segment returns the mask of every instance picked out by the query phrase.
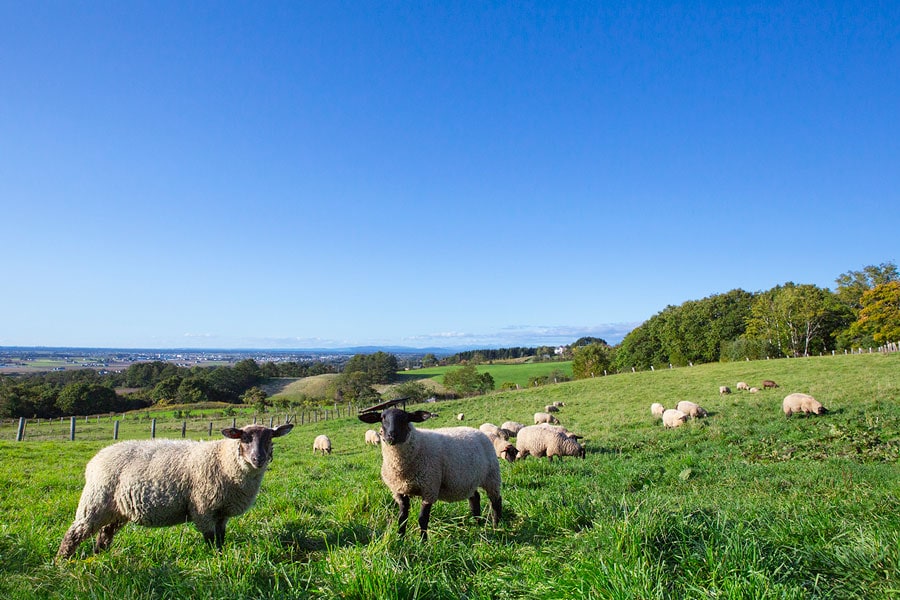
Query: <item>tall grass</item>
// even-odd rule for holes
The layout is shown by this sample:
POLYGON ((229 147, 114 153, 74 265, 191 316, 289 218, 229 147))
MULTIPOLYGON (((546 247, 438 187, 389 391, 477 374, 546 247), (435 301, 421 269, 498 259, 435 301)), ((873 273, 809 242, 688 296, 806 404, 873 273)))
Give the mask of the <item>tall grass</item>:
POLYGON ((379 476, 380 451, 362 443, 366 426, 353 418, 300 426, 276 443, 275 458, 254 508, 230 522, 223 552, 205 548, 200 535, 189 525, 160 529, 125 526, 108 553, 93 556, 85 543, 72 560, 57 565, 52 557, 74 514, 82 485, 84 464, 106 441, 0 443, 0 594, 13 598, 794 598, 900 598, 900 473, 900 356, 867 355, 722 364, 614 376, 430 405, 440 416, 422 427, 456 425, 452 415, 464 411, 467 423, 524 421, 550 401, 563 400, 562 423, 586 436, 587 458, 552 463, 535 459, 501 464, 505 513, 498 528, 473 522, 465 502, 434 505, 428 543, 419 542, 413 519, 406 540, 396 535, 396 508, 379 476), (651 401, 670 406, 682 398, 697 401, 711 412, 710 417, 667 432, 648 412, 651 401), (790 391, 811 392, 832 411, 822 417, 785 419, 779 401, 790 391), (758 384, 764 377, 779 381, 780 389, 720 396, 717 387, 741 380, 758 384), (326 457, 312 455, 312 438, 322 431, 331 437, 336 452, 326 457))

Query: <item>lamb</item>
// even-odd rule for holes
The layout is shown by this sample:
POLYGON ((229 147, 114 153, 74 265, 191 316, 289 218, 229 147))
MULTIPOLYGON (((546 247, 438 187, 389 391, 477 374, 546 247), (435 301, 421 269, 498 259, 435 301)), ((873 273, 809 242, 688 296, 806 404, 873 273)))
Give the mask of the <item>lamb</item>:
POLYGON ((518 434, 516 446, 521 460, 530 455, 538 458, 546 456, 551 463, 553 457, 576 456, 584 459, 586 454, 584 447, 577 441, 578 437, 554 427, 543 425, 534 425, 523 428, 518 434))
POLYGON ((803 413, 807 416, 811 414, 820 415, 827 413, 828 411, 822 404, 813 397, 807 394, 799 393, 792 393, 785 397, 783 401, 783 409, 785 416, 789 417, 793 414, 803 413))
POLYGON ((558 424, 559 420, 554 416, 546 412, 539 412, 534 414, 534 423, 539 424, 543 423, 558 424))
POLYGON ((762 385, 763 389, 774 388, 778 388, 779 386, 777 383, 771 380, 763 380, 762 385))
POLYGON ((103 448, 88 462, 85 472, 85 484, 73 523, 63 538, 56 558, 70 558, 82 542, 97 534, 93 551, 100 552, 109 548, 116 533, 129 521, 148 527, 164 527, 192 521, 207 543, 223 548, 227 519, 243 514, 255 501, 265 472, 273 456, 273 439, 291 432, 294 424, 285 424, 273 429, 256 425, 221 430, 227 439, 207 442, 162 440, 124 441, 103 448))
POLYGON ((427 540, 427 531, 432 505, 438 500, 453 502, 468 499, 471 513, 475 518, 480 518, 481 512, 479 487, 487 493, 491 506, 492 522, 496 527, 501 517, 502 509, 500 468, 493 446, 485 434, 473 428, 461 427, 419 430, 412 424, 425 421, 431 415, 424 411, 408 412, 395 407, 386 410, 365 412, 358 415, 360 420, 369 424, 381 422, 383 458, 381 476, 399 507, 399 535, 405 535, 411 496, 419 496, 423 499, 418 519, 422 541, 427 540))
POLYGON ((745 382, 741 381, 736 384, 736 389, 739 390, 749 390, 750 386, 745 382))
POLYGON ((668 409, 663 412, 662 418, 663 424, 665 428, 675 428, 680 426, 688 420, 689 416, 685 413, 676 409, 668 409))
POLYGON ((731 393, 731 389, 727 386, 720 386, 719 391, 720 394, 729 394, 731 393))
POLYGON ((657 417, 661 417, 665 409, 661 403, 653 403, 650 408, 652 416, 657 417))
POLYGON ((326 454, 330 454, 332 450, 331 442, 327 435, 317 435, 313 442, 313 454, 315 455, 317 451, 321 452, 323 456, 326 454))
POLYGON ((525 425, 521 423, 517 422, 510 421, 506 421, 501 425, 501 429, 508 432, 511 437, 515 437, 518 433, 525 425))
POLYGON ((380 436, 378 432, 374 430, 370 429, 365 432, 365 440, 366 444, 376 445, 380 445, 380 436))
POLYGON ((549 413, 558 412, 559 412, 559 409, 555 404, 545 405, 545 412, 549 413))
POLYGON ((483 423, 478 429, 489 436, 493 435, 505 441, 509 439, 509 434, 501 428, 494 425, 490 423, 483 423))
POLYGON ((702 418, 708 416, 708 412, 696 403, 688 401, 681 401, 676 405, 676 409, 686 414, 692 418, 702 418))

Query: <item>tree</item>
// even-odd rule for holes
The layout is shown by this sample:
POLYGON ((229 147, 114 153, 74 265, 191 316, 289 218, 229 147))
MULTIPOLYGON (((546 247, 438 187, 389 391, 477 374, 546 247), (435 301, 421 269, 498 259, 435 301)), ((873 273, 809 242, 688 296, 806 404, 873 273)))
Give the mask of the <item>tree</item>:
POLYGON ((363 373, 368 376, 370 383, 377 384, 386 384, 391 382, 396 378, 396 374, 399 369, 399 365, 396 356, 380 351, 370 354, 355 354, 346 364, 343 369, 344 374, 358 373, 363 373))
POLYGON ((57 408, 65 415, 86 415, 107 412, 115 407, 117 398, 114 390, 102 385, 84 382, 77 382, 66 386, 60 393, 57 399, 57 408))
POLYGON ((860 271, 849 271, 840 275, 835 281, 837 285, 836 294, 840 300, 855 310, 859 310, 862 306, 861 300, 864 293, 880 285, 900 280, 900 275, 896 264, 892 262, 886 262, 879 265, 868 265, 860 271))
POLYGON ((494 389, 495 383, 492 376, 487 372, 480 375, 474 365, 468 365, 449 371, 444 375, 444 385, 452 390, 462 396, 471 396, 483 394, 494 389))
POLYGON ((851 334, 857 337, 868 336, 877 344, 900 341, 900 281, 895 280, 883 283, 863 293, 860 300, 861 308, 857 319, 850 327, 851 334))
POLYGON ((599 376, 609 369, 611 361, 611 357, 608 345, 604 343, 593 343, 583 346, 578 346, 574 348, 572 368, 574 377, 577 379, 599 376))
POLYGON ((422 363, 423 367, 427 368, 439 365, 436 356, 432 353, 426 353, 422 359, 422 363))

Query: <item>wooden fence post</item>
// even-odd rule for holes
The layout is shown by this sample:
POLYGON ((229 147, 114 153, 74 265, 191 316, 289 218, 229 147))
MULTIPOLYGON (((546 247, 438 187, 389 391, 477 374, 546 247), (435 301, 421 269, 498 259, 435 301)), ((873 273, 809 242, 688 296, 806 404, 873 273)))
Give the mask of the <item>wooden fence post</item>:
POLYGON ((19 442, 23 440, 24 438, 25 425, 26 421, 24 417, 20 417, 17 430, 16 441, 19 442))
POLYGON ((75 437, 76 425, 76 417, 72 416, 70 420, 70 441, 74 441, 75 437))
POLYGON ((117 419, 114 423, 114 430, 113 434, 114 440, 117 440, 119 435, 119 425, 120 423, 117 419))
POLYGON ((181 433, 181 437, 184 438, 185 438, 186 434, 186 421, 183 421, 182 424, 181 433))
POLYGON ((151 422, 151 439, 155 439, 156 431, 156 422, 157 422, 156 418, 153 418, 151 422))
POLYGON ((213 423, 211 420, 209 423, 209 427, 208 436, 212 436, 213 423))

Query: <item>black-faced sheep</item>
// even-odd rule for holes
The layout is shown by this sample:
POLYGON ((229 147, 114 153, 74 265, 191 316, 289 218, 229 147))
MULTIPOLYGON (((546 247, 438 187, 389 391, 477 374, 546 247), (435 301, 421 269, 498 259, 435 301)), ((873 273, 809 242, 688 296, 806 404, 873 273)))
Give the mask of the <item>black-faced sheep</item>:
POLYGON ((665 428, 675 428, 684 424, 690 417, 685 413, 676 409, 666 409, 662 416, 662 421, 665 428))
POLYGON ((828 412, 826 408, 818 401, 813 397, 807 394, 799 393, 792 393, 785 397, 783 401, 783 411, 785 416, 789 417, 793 414, 797 414, 802 413, 806 415, 821 415, 828 412))
POLYGON ((763 380, 762 385, 763 389, 774 388, 778 388, 779 386, 777 383, 771 380, 763 380))
POLYGON ((661 417, 665 409, 661 403, 652 403, 650 409, 651 415, 655 417, 661 417))
POLYGON ((380 436, 378 432, 374 430, 370 429, 365 432, 365 444, 377 445, 376 446, 380 444, 380 436))
POLYGON ((526 426, 522 423, 510 421, 506 421, 501 425, 501 429, 508 432, 510 437, 514 437, 519 433, 517 432, 526 426))
POLYGON ((63 538, 57 554, 58 559, 71 557, 81 543, 96 534, 95 553, 108 549, 119 529, 130 521, 148 527, 169 526, 191 521, 202 534, 205 541, 221 549, 224 542, 226 525, 229 518, 242 514, 253 504, 265 472, 273 456, 273 438, 285 435, 294 427, 291 423, 272 429, 252 424, 242 429, 228 428, 221 432, 227 439, 208 442, 159 440, 118 442, 101 450, 88 462, 85 472, 85 484, 73 523, 63 538))
POLYGON ((509 440, 509 433, 501 428, 496 426, 491 423, 484 423, 479 426, 479 430, 488 435, 493 435, 502 439, 503 440, 509 440))
POLYGON ((519 458, 523 459, 528 456, 533 456, 538 458, 546 456, 552 462, 553 457, 576 456, 584 459, 586 454, 584 447, 577 441, 578 437, 559 427, 544 425, 532 425, 520 430, 515 443, 519 453, 519 458))
POLYGON ((426 420, 430 415, 424 411, 408 412, 394 407, 381 411, 362 412, 358 417, 361 421, 372 424, 380 422, 382 437, 381 449, 383 458, 381 476, 399 507, 399 534, 405 535, 411 496, 421 496, 422 504, 418 519, 422 539, 427 540, 427 531, 432 505, 438 500, 453 502, 468 499, 472 515, 478 518, 481 513, 479 488, 483 489, 490 499, 493 525, 498 525, 502 511, 500 467, 493 445, 485 434, 473 428, 465 427, 444 428, 432 430, 415 428, 412 424, 426 420))
POLYGON ((729 394, 731 393, 731 389, 727 386, 720 386, 719 389, 719 393, 722 394, 729 394))
POLYGON ((555 416, 545 412, 539 412, 534 414, 534 424, 548 423, 551 424, 558 424, 559 420, 555 416))
POLYGON ((703 418, 709 415, 707 411, 696 403, 688 401, 679 401, 675 408, 693 418, 703 418))
POLYGON ((330 439, 325 435, 319 435, 314 439, 313 446, 313 454, 316 454, 317 451, 321 453, 323 456, 332 452, 332 445, 330 439))
POLYGON ((749 390, 750 386, 745 382, 741 381, 736 384, 736 389, 739 390, 749 390))

